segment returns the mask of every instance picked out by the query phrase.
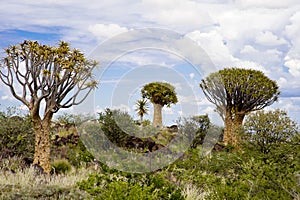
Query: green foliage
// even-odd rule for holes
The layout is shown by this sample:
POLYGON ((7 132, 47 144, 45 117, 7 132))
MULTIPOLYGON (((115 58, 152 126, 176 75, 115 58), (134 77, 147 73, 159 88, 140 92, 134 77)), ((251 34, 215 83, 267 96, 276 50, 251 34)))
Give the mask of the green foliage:
POLYGON ((195 116, 190 119, 195 122, 197 126, 197 130, 196 133, 195 138, 192 143, 191 146, 192 148, 196 148, 198 145, 202 145, 205 137, 207 133, 207 129, 208 130, 210 125, 210 121, 208 115, 202 115, 198 116, 195 116))
POLYGON ((56 174, 64 174, 70 172, 72 167, 71 168, 71 164, 67 161, 69 160, 63 159, 61 160, 55 160, 52 164, 52 172, 56 174))
POLYGON ((114 110, 106 109, 105 112, 99 113, 99 123, 101 124, 101 128, 104 133, 108 138, 110 141, 120 146, 124 146, 130 135, 129 135, 125 132, 132 133, 137 132, 138 128, 135 124, 133 119, 132 118, 127 112, 123 112, 119 110, 114 110))
POLYGON ((252 111, 261 109, 272 104, 273 102, 277 100, 280 93, 278 89, 279 88, 276 82, 271 80, 267 77, 260 71, 250 69, 232 68, 226 68, 211 74, 205 79, 203 79, 200 85, 201 88, 205 94, 209 101, 215 104, 219 113, 224 116, 225 112, 232 112, 228 114, 236 114, 242 112, 245 114, 252 111))
POLYGON ((77 145, 71 144, 67 144, 67 156, 68 160, 72 165, 73 166, 77 167, 77 168, 82 166, 84 163, 88 163, 94 160, 94 156, 87 150, 85 146, 82 142, 83 141, 79 140, 77 145))
POLYGON ((78 183, 79 188, 84 190, 95 197, 95 199, 113 199, 111 200, 120 199, 151 199, 155 200, 160 199, 174 199, 178 200, 183 199, 179 189, 172 183, 167 180, 160 174, 152 175, 154 174, 131 174, 120 172, 112 172, 107 173, 99 174, 94 174, 90 175, 88 179, 84 181, 78 183))
POLYGON ((244 124, 244 136, 243 138, 246 145, 250 145, 253 148, 259 149, 263 153, 270 153, 272 149, 276 148, 283 143, 292 142, 291 139, 298 133, 297 128, 297 124, 289 118, 286 112, 278 109, 273 111, 260 111, 252 114, 248 116, 244 124))
POLYGON ((143 98, 147 98, 148 99, 153 103, 158 104, 163 106, 166 105, 167 105, 169 108, 170 104, 176 104, 178 101, 176 94, 175 89, 171 84, 164 82, 153 82, 148 84, 147 84, 143 87, 141 91, 142 95, 143 98))
POLYGON ((8 108, 6 112, 2 112, 0 115, 0 157, 17 156, 22 156, 33 157, 34 149, 34 137, 32 121, 30 116, 23 116, 14 108, 8 108))
POLYGON ((148 113, 149 109, 149 107, 148 103, 146 99, 140 99, 142 100, 138 100, 136 103, 136 106, 135 111, 137 111, 137 112, 140 117, 140 123, 143 124, 143 116, 148 113))
POLYGON ((189 150, 182 160, 175 161, 168 170, 172 173, 183 183, 191 183, 198 188, 202 188, 205 192, 205 199, 266 199, 298 199, 300 195, 300 181, 299 177, 300 167, 300 144, 299 141, 293 144, 289 143, 280 144, 272 154, 266 154, 254 149, 246 149, 242 152, 231 153, 229 152, 214 152, 211 157, 202 157, 200 148, 189 150))

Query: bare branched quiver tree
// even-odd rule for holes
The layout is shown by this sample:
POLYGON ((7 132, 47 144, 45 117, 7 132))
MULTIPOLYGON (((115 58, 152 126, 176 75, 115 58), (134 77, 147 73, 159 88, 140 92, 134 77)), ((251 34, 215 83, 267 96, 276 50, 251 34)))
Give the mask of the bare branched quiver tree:
POLYGON ((238 130, 242 125, 245 115, 253 111, 260 110, 272 104, 277 100, 280 93, 277 83, 267 77, 260 71, 250 69, 232 68, 227 68, 211 74, 201 82, 200 86, 208 100, 215 105, 217 111, 223 119, 225 124, 224 136, 223 140, 225 144, 231 144, 234 146, 238 146, 239 142, 238 130))
POLYGON ((93 79, 92 70, 98 63, 91 60, 87 60, 79 50, 70 48, 68 43, 64 42, 60 42, 57 47, 42 45, 35 41, 24 41, 23 43, 13 46, 8 47, 5 51, 6 57, 1 60, 0 77, 1 81, 9 88, 13 96, 27 106, 32 117, 35 135, 35 145, 34 164, 40 165, 48 174, 50 171, 50 125, 53 114, 62 108, 70 108, 71 106, 80 104, 87 96, 91 90, 96 87, 98 83, 93 79))

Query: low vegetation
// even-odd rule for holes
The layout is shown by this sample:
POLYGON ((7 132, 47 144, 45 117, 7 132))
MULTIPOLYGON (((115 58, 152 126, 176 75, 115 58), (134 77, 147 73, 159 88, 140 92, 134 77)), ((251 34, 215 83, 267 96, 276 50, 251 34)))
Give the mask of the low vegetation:
MULTIPOLYGON (((15 118, 16 112, 12 110, 1 113, 0 126, 4 127, 0 132, 1 136, 6 142, 2 142, 0 152, 1 157, 0 164, 0 199, 156 199, 185 199, 189 200, 208 199, 300 199, 300 137, 297 125, 289 118, 285 112, 278 110, 266 112, 258 112, 248 116, 245 120, 244 128, 240 130, 240 135, 243 141, 243 151, 237 151, 233 148, 215 148, 209 156, 203 156, 202 143, 209 126, 211 125, 207 116, 199 116, 184 120, 183 126, 195 126, 196 134, 196 140, 191 143, 191 147, 180 158, 170 165, 157 171, 140 174, 122 172, 112 169, 97 161, 87 150, 73 128, 67 126, 61 127, 54 126, 51 133, 51 149, 52 153, 51 162, 52 169, 51 174, 44 174, 31 164, 33 156, 33 142, 28 139, 33 136, 32 125, 28 116, 18 114, 21 125, 15 118), (259 141, 268 141, 267 150, 262 147, 259 141), (268 120, 268 126, 264 125, 268 120)), ((126 133, 118 129, 111 115, 115 113, 135 122, 128 114, 117 111, 108 110, 99 115, 99 125, 105 130, 108 137, 122 147, 134 150, 134 146, 129 147, 126 133)), ((161 130, 156 137, 152 137, 152 141, 161 145, 172 138, 175 128, 161 130)))

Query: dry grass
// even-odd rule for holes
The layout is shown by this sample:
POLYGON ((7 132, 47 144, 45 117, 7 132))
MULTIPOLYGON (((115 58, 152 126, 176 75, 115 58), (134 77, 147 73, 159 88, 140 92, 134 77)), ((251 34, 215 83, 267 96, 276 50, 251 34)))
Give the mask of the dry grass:
POLYGON ((78 182, 83 180, 87 178, 88 176, 92 171, 93 170, 85 169, 78 169, 76 170, 72 169, 70 173, 65 174, 55 175, 37 175, 33 167, 32 167, 21 170, 17 170, 14 174, 9 171, 5 171, 2 173, 0 173, 0 185, 14 185, 23 187, 36 187, 41 185, 56 186, 61 186, 68 187, 73 186, 78 182))
POLYGON ((186 200, 202 200, 206 199, 206 196, 210 193, 203 190, 205 189, 200 189, 196 187, 189 183, 190 184, 186 184, 183 189, 182 194, 186 200))

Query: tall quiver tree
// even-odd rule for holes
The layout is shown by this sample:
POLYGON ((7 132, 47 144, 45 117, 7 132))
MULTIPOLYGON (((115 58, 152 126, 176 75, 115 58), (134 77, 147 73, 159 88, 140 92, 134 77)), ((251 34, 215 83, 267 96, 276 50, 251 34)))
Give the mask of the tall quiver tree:
POLYGON ((95 61, 87 60, 79 50, 74 49, 70 49, 69 44, 65 42, 60 42, 58 46, 54 47, 40 44, 36 41, 24 41, 23 43, 13 46, 8 47, 5 51, 6 57, 1 61, 0 76, 1 81, 9 88, 13 96, 27 106, 33 121, 35 137, 35 143, 34 164, 40 165, 48 174, 50 171, 50 125, 53 114, 62 108, 68 108, 74 105, 80 104, 86 97, 92 88, 96 87, 97 83, 93 78, 92 74, 92 70, 97 64, 95 61))
POLYGON ((162 109, 165 105, 166 106, 170 107, 171 104, 176 104, 178 101, 176 94, 175 89, 171 84, 164 82, 154 82, 147 84, 145 84, 141 91, 143 99, 144 98, 146 98, 150 100, 154 107, 153 124, 154 126, 158 127, 162 127, 162 109))
POLYGON ((230 144, 236 147, 239 145, 240 139, 238 135, 238 130, 242 125, 245 115, 253 111, 260 110, 272 104, 277 100, 280 93, 277 83, 267 77, 260 71, 250 69, 234 68, 227 68, 211 74, 201 82, 200 86, 208 100, 216 106, 216 109, 224 121, 225 127, 223 141, 226 145, 230 144))

